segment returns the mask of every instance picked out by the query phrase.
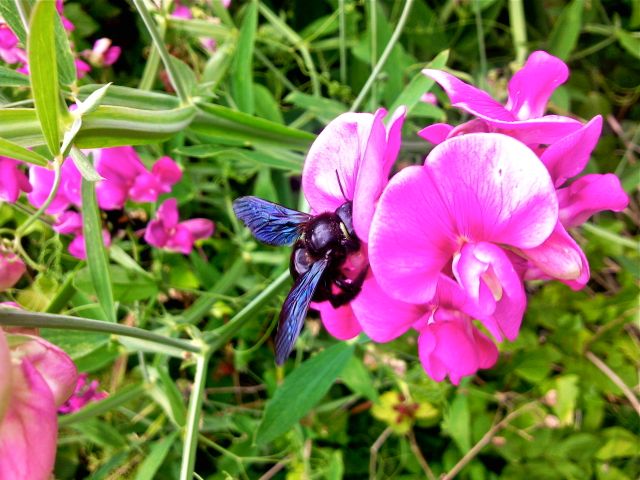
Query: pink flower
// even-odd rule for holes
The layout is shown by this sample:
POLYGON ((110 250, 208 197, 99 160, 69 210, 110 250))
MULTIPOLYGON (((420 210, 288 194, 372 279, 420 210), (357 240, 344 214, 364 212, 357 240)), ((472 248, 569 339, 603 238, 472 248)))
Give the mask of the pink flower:
POLYGON ((63 16, 63 1, 65 0, 56 0, 56 7, 57 11, 61 18, 62 22, 64 28, 69 32, 74 31, 75 27, 72 22, 70 22, 67 18, 63 16))
POLYGON ((91 66, 82 60, 78 58, 75 58, 74 61, 78 78, 82 78, 86 76, 86 74, 90 72, 91 70, 91 66))
MULTIPOLYGON (((86 260, 86 252, 85 241, 83 233, 83 224, 81 214, 72 210, 67 210, 58 216, 53 227, 55 231, 62 234, 73 235, 74 239, 70 243, 68 249, 70 254, 79 259, 86 260)), ((103 229, 102 234, 104 245, 109 248, 111 242, 111 238, 109 232, 103 229)))
POLYGON ((92 151, 97 171, 106 179, 97 184, 96 191, 99 206, 105 210, 121 209, 129 198, 137 202, 155 202, 161 194, 169 193, 173 185, 181 179, 182 173, 177 164, 170 158, 165 156, 157 160, 150 173, 140 159, 133 147, 126 146, 94 150, 92 151))
POLYGON ((65 414, 73 413, 80 410, 89 403, 101 400, 107 397, 108 393, 99 390, 99 383, 96 379, 87 383, 88 373, 81 373, 78 377, 75 390, 65 403, 58 408, 58 413, 65 414))
POLYGON ((5 334, 0 330, 0 478, 45 480, 49 478, 53 469, 55 459, 57 436, 57 407, 63 404, 73 391, 76 381, 77 372, 74 364, 64 351, 36 336, 28 335, 9 335, 13 340, 8 344, 5 334))
POLYGON ((418 304, 428 303, 434 298, 439 277, 443 272, 455 278, 471 301, 470 313, 482 321, 495 338, 516 338, 526 303, 523 285, 508 255, 510 249, 524 249, 538 247, 552 232, 558 219, 558 204, 548 172, 533 152, 520 142, 504 135, 480 133, 454 137, 439 145, 429 154, 423 166, 407 167, 393 177, 381 197, 371 225, 369 252, 372 271, 383 290, 398 300, 418 304))
POLYGON ((19 196, 21 191, 27 192, 31 192, 31 186, 26 176, 19 168, 20 162, 10 158, 0 156, 0 200, 1 200, 11 203, 15 203, 19 196))
POLYGON ((0 291, 6 290, 14 286, 26 271, 26 267, 23 261, 14 253, 5 249, 0 245, 0 291))
MULTIPOLYGON (((81 206, 81 195, 80 190, 82 177, 71 159, 67 158, 64 162, 61 168, 61 179, 57 194, 52 202, 46 210, 47 214, 55 214, 60 213, 72 205, 81 206)), ((32 187, 32 190, 27 197, 30 203, 36 207, 42 206, 49 195, 54 183, 54 174, 53 170, 37 166, 30 166, 29 171, 29 181, 32 187)))
POLYGON ((192 251, 194 242, 198 240, 210 237, 213 233, 214 229, 214 225, 212 221, 202 218, 197 218, 179 222, 179 216, 177 206, 177 202, 175 198, 169 198, 158 209, 156 213, 156 218, 149 223, 145 231, 144 238, 149 244, 155 247, 185 254, 189 254, 192 251))
POLYGON ((112 42, 110 38, 101 38, 96 40, 92 50, 86 50, 82 52, 82 56, 88 60, 93 65, 97 67, 109 66, 116 62, 121 53, 121 48, 117 46, 111 46, 112 42))
POLYGON ((423 73, 437 82, 445 90, 453 105, 477 117, 478 118, 457 127, 445 124, 435 124, 427 127, 418 134, 433 144, 437 144, 448 138, 462 133, 479 132, 500 132, 514 137, 529 145, 550 144, 579 129, 582 125, 576 120, 562 116, 544 114, 548 100, 555 89, 567 80, 569 72, 568 68, 561 60, 542 51, 536 51, 530 55, 524 67, 513 76, 508 86, 509 98, 504 107, 485 92, 461 81, 452 75, 439 70, 425 69, 423 73))
POLYGON ((27 59, 26 52, 22 49, 18 47, 18 38, 9 27, 6 23, 0 22, 0 58, 5 62, 9 64, 26 63, 27 59))
MULTIPOLYGON (((377 201, 388 181, 388 177, 400 147, 401 130, 406 112, 401 106, 389 120, 387 128, 382 121, 387 112, 380 108, 375 114, 363 113, 345 113, 330 122, 313 143, 306 158, 302 176, 302 189, 313 213, 333 212, 348 200, 352 202, 352 214, 354 229, 363 246, 361 251, 348 260, 342 271, 350 278, 355 278, 368 264, 366 246, 369 236, 369 230, 377 201)), ((349 304, 335 309, 328 301, 312 305, 319 310, 326 329, 336 338, 347 339, 355 336, 362 330, 349 304)))

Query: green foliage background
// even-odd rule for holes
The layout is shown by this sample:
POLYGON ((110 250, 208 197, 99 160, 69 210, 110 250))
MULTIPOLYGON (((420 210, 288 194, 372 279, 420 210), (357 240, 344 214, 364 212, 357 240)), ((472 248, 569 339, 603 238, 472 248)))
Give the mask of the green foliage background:
MULTIPOLYGON (((97 224, 89 241, 89 262, 79 262, 65 253, 66 238, 55 234, 45 222, 27 224, 26 204, 0 206, 0 227, 22 231, 24 247, 37 265, 9 296, 30 310, 122 323, 186 342, 172 346, 125 335, 44 328, 43 335, 69 351, 80 369, 101 380, 110 397, 76 414, 62 417, 56 479, 186 478, 194 467, 200 478, 419 478, 459 470, 459 479, 503 478, 632 480, 640 475, 639 417, 628 397, 638 395, 640 329, 638 322, 640 130, 640 3, 636 1, 415 0, 401 35, 365 97, 357 99, 389 41, 407 2, 350 0, 296 1, 234 1, 228 12, 216 1, 194 5, 195 20, 169 17, 167 3, 147 15, 172 58, 162 60, 138 11, 146 11, 145 2, 68 0, 64 14, 77 26, 71 37, 77 52, 90 47, 93 40, 106 35, 124 50, 114 68, 74 84, 64 44, 45 43, 29 64, 41 63, 31 79, 0 69, 0 135, 51 160, 59 151, 60 131, 70 130, 69 120, 57 110, 58 96, 87 98, 102 83, 113 82, 95 110, 85 115, 74 143, 79 148, 134 144, 148 162, 164 153, 179 161, 186 175, 174 190, 183 218, 206 217, 216 221, 216 233, 187 257, 141 246, 133 228, 123 232, 105 257, 97 224), (428 64, 446 66, 503 101, 507 80, 532 50, 543 49, 568 62, 572 76, 553 96, 549 111, 588 119, 599 113, 605 117, 604 131, 587 171, 617 173, 632 201, 624 214, 600 214, 576 234, 589 259, 593 277, 586 289, 576 293, 559 283, 529 284, 529 307, 518 341, 502 344, 499 364, 456 386, 430 381, 421 368, 411 334, 386 345, 338 342, 323 331, 316 316, 308 321, 293 359, 276 369, 269 338, 287 287, 288 250, 259 246, 232 215, 231 201, 239 195, 252 194, 293 207, 300 206, 299 175, 308 145, 326 123, 358 102, 359 111, 410 104, 399 163, 420 163, 429 148, 415 133, 430 122, 465 120, 437 87, 438 107, 418 101, 433 84, 418 73, 428 64), (430 407, 419 415, 397 415, 400 400, 430 407), (215 38, 218 47, 213 54, 202 48, 198 38, 215 38), (192 442, 196 463, 186 465, 192 442), (56 48, 58 61, 42 52, 56 48), (195 353, 181 350, 187 343, 195 353)), ((83 189, 84 206, 91 205, 92 188, 87 180, 83 189)), ((85 207, 85 223, 99 222, 98 213, 85 207)), ((2 15, 10 21, 12 1, 2 2, 2 15)))

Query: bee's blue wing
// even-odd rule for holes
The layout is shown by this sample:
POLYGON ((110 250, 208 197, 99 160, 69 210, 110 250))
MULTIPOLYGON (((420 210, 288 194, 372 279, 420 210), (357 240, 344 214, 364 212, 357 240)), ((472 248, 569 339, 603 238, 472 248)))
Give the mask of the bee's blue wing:
POLYGON ((285 362, 293 348, 296 340, 301 330, 312 298, 320 280, 328 264, 328 259, 324 258, 313 263, 308 271, 299 277, 289 293, 284 303, 280 314, 278 328, 275 341, 276 364, 280 365, 285 362))
POLYGON ((277 204, 251 196, 237 198, 233 203, 233 208, 236 215, 251 231, 258 240, 266 244, 275 246, 290 245, 296 241, 300 236, 305 223, 312 217, 308 214, 287 208, 277 204))

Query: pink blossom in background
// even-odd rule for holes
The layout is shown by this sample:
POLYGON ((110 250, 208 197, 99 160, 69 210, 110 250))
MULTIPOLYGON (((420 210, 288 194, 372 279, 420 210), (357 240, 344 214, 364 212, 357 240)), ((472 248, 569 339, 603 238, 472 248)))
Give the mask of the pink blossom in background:
POLYGON ((22 49, 18 47, 18 38, 9 27, 7 24, 0 21, 0 59, 9 64, 26 63, 27 59, 26 52, 22 49))
MULTIPOLYGON (((355 278, 368 264, 366 245, 368 241, 369 229, 377 201, 386 184, 400 147, 401 131, 406 113, 405 107, 401 107, 389 118, 386 128, 382 120, 388 112, 380 108, 375 114, 363 113, 345 113, 330 122, 318 136, 311 147, 305 161, 302 177, 302 188, 313 214, 334 211, 348 200, 352 202, 352 215, 355 232, 363 244, 361 251, 347 260, 343 272, 349 278, 355 278)), ((335 309, 328 301, 311 305, 320 311, 324 326, 336 338, 345 339, 352 338, 360 332, 361 328, 349 304, 335 309)))
POLYGON ((0 156, 0 201, 4 201, 12 203, 16 202, 21 192, 31 192, 32 188, 25 173, 18 167, 22 164, 16 160, 6 157, 0 156))
POLYGON ((57 409, 72 393, 76 384, 77 370, 72 361, 66 353, 57 347, 36 336, 22 334, 14 337, 10 349, 5 333, 0 330, 0 478, 43 480, 50 478, 55 460, 58 427, 57 422, 57 409))
POLYGON ((56 7, 58 14, 59 14, 62 21, 63 27, 69 32, 74 31, 75 27, 72 22, 67 19, 63 14, 63 1, 65 0, 56 0, 56 7))
MULTIPOLYGON (((52 202, 46 210, 47 214, 55 214, 60 213, 68 208, 72 205, 81 206, 81 195, 80 191, 81 183, 81 175, 69 156, 64 162, 61 168, 61 179, 57 194, 52 202)), ((54 183, 54 171, 46 168, 32 165, 29 169, 29 182, 33 190, 27 196, 30 203, 38 208, 43 205, 49 195, 54 183)))
POLYGON ((14 286, 24 274, 26 271, 26 267, 23 261, 14 253, 5 249, 5 248, 0 245, 0 291, 6 290, 14 286))
POLYGON ((438 103, 437 97, 432 93, 428 92, 423 94, 420 98, 421 101, 432 105, 437 105, 438 103))
POLYGON ((118 209, 122 208, 128 199, 138 202, 155 202, 161 194, 169 193, 174 184, 182 178, 182 172, 177 164, 169 157, 162 157, 156 161, 150 172, 143 164, 133 147, 126 146, 93 150, 91 152, 93 156, 97 171, 106 179, 97 184, 96 189, 98 203, 101 208, 108 210, 118 209))
POLYGON ((161 204, 156 213, 156 218, 149 222, 144 234, 144 238, 151 246, 185 254, 191 253, 195 241, 209 237, 213 234, 214 228, 213 222, 207 219, 201 218, 192 219, 180 222, 176 198, 170 198, 161 204))
POLYGON ((91 66, 89 64, 78 58, 75 58, 74 61, 76 69, 77 77, 78 78, 82 78, 86 76, 91 70, 91 66))
POLYGON ((581 128, 581 122, 568 117, 555 115, 544 115, 547 103, 555 89, 567 80, 569 72, 568 67, 560 59, 542 51, 536 51, 531 54, 522 69, 515 73, 508 85, 509 96, 506 105, 502 105, 485 92, 458 79, 454 76, 441 70, 425 69, 423 73, 434 80, 444 89, 453 105, 477 117, 476 119, 456 127, 440 123, 429 126, 420 131, 419 135, 432 143, 437 144, 452 136, 473 132, 498 132, 517 138, 528 145, 549 144, 557 141, 581 128))
POLYGON ((121 53, 121 48, 117 46, 112 46, 112 40, 108 38, 101 38, 96 40, 92 50, 86 50, 82 52, 82 56, 86 59, 93 65, 97 67, 109 66, 116 62, 121 53))
POLYGON ((484 324, 496 339, 514 339, 518 333, 526 303, 522 281, 509 258, 509 249, 538 247, 552 233, 558 217, 558 205, 551 179, 546 169, 533 152, 520 142, 504 135, 480 133, 454 137, 439 145, 429 154, 423 166, 406 167, 393 177, 381 197, 371 225, 369 252, 372 271, 382 290, 398 300, 418 304, 426 304, 434 298, 440 275, 444 273, 456 279, 471 301, 469 311, 484 324))
POLYGON ((75 389, 75 390, 65 403, 58 408, 58 413, 63 414, 73 413, 80 410, 89 403, 101 400, 109 395, 105 392, 99 390, 99 382, 95 380, 88 382, 88 373, 82 373, 78 375, 77 383, 75 389))
POLYGON ((174 9, 171 15, 175 17, 185 19, 190 19, 194 17, 189 7, 176 0, 174 9))
MULTIPOLYGON (((85 240, 83 232, 83 226, 81 213, 71 210, 64 211, 57 217, 56 222, 53 226, 54 231, 62 234, 75 236, 68 246, 69 253, 75 257, 82 260, 86 260, 86 253, 85 240)), ((110 233, 103 228, 102 233, 103 240, 105 247, 109 247, 111 243, 110 233)))

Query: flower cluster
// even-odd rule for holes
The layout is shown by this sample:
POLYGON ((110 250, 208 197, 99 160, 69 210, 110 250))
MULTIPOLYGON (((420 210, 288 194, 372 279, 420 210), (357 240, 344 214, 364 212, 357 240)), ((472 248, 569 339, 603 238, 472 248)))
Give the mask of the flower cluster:
MULTIPOLYGON (((121 53, 121 48, 117 46, 112 46, 112 41, 107 38, 101 38, 96 40, 91 50, 84 50, 74 59, 78 78, 82 78, 90 72, 92 67, 99 68, 110 66, 117 61, 121 53), (89 62, 85 62, 83 58, 89 62)), ((17 65, 16 70, 27 75, 29 71, 27 54, 23 48, 19 46, 19 39, 11 29, 7 23, 6 24, 0 16, 0 59, 10 65, 17 65)), ((56 7, 64 28, 68 32, 72 32, 75 28, 72 22, 63 15, 63 0, 56 0, 56 7)))
POLYGON ((622 211, 629 201, 614 174, 582 174, 600 135, 602 120, 599 115, 585 124, 570 117, 544 114, 551 93, 568 78, 568 67, 559 59, 541 51, 532 53, 525 65, 508 83, 509 99, 504 107, 486 93, 442 71, 428 69, 423 72, 443 87, 453 105, 476 117, 463 125, 434 124, 423 129, 419 135, 436 145, 420 166, 408 166, 387 180, 399 150, 404 110, 398 109, 384 127, 382 109, 375 114, 343 114, 328 125, 311 148, 303 172, 303 189, 313 213, 335 210, 346 198, 353 202, 353 226, 364 247, 345 261, 344 275, 370 267, 359 295, 350 304, 334 309, 329 302, 315 304, 329 333, 346 340, 363 331, 374 341, 388 342, 412 329, 417 331, 420 362, 431 378, 439 381, 448 376, 453 383, 495 363, 499 354, 495 342, 517 338, 526 307, 525 280, 559 280, 575 290, 584 287, 589 278, 589 266, 583 251, 567 230, 585 222, 592 214, 605 210, 622 211))
MULTIPOLYGON (((174 186, 182 177, 182 172, 178 165, 169 157, 164 156, 157 160, 149 170, 132 147, 126 146, 92 150, 86 151, 94 158, 96 170, 103 178, 96 186, 97 206, 106 211, 123 209, 128 202, 143 203, 156 203, 161 195, 169 194, 174 186)), ((86 257, 81 210, 81 175, 71 158, 67 158, 61 166, 59 188, 44 212, 54 217, 53 229, 61 234, 74 236, 69 245, 69 253, 82 260, 86 257)), ((195 241, 212 236, 214 228, 213 222, 207 219, 192 219, 180 222, 178 216, 177 201, 170 197, 158 208, 155 219, 151 221, 143 232, 139 232, 151 246, 185 254, 191 253, 195 241)), ((36 166, 29 166, 28 178, 21 169, 21 162, 0 156, 0 200, 14 203, 22 192, 26 192, 28 201, 35 207, 43 207, 53 188, 55 172, 47 168, 36 166)), ((27 270, 22 260, 5 247, 0 247, 0 291, 12 287, 27 270)), ((103 237, 105 246, 111 245, 111 233, 104 228, 103 237)))

